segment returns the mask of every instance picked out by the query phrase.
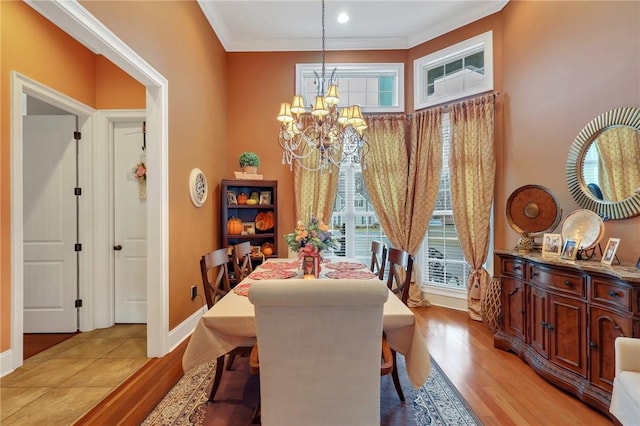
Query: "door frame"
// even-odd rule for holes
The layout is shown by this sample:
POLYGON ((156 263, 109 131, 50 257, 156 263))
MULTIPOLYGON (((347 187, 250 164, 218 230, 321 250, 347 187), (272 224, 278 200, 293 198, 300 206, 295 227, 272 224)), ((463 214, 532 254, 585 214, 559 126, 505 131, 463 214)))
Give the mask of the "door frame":
POLYGON ((96 170, 98 174, 96 186, 104 189, 97 194, 97 211, 101 217, 98 223, 108 223, 108 227, 101 227, 95 230, 96 236, 101 242, 98 246, 102 252, 99 256, 107 261, 100 263, 100 271, 96 271, 93 279, 101 281, 95 287, 97 300, 109 301, 107 304, 96 304, 96 317, 102 321, 97 328, 107 327, 115 323, 115 277, 114 273, 115 255, 112 248, 114 244, 113 236, 115 227, 114 214, 114 187, 113 183, 114 171, 114 154, 113 139, 115 123, 126 122, 146 121, 146 110, 97 110, 96 115, 96 131, 97 143, 95 148, 96 152, 96 159, 106 159, 107 161, 100 161, 100 169, 96 170))
MULTIPOLYGON (((169 306, 168 235, 168 80, 156 70, 76 1, 57 2, 52 0, 24 0, 28 5, 93 52, 104 56, 146 87, 147 157, 149 176, 147 183, 147 316, 147 357, 159 357, 165 355, 187 337, 191 329, 169 334, 169 306)), ((22 164, 22 87, 16 92, 17 87, 25 83, 16 82, 18 73, 12 72, 12 99, 11 138, 12 142, 11 203, 11 255, 12 331, 11 340, 13 369, 23 364, 22 323, 23 293, 22 252, 22 170, 18 173, 15 169, 17 163, 22 164)), ((88 289, 87 300, 95 300, 96 296, 92 289, 88 289)), ((99 262, 93 262, 93 274, 100 272, 99 262)), ((87 238, 96 241, 98 237, 88 233, 87 238)), ((95 209, 91 206, 91 216, 96 215, 95 209)), ((81 309, 81 325, 85 319, 81 309)), ((86 128, 88 133, 93 129, 86 128)))

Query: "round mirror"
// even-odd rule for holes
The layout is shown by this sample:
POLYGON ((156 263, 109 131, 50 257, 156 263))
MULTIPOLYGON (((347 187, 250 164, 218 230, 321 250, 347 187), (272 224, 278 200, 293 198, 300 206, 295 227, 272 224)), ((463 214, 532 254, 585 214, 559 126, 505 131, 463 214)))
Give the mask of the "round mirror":
POLYGON ((567 182, 573 198, 582 208, 594 211, 604 219, 622 219, 640 215, 640 108, 629 107, 611 110, 597 117, 585 126, 578 135, 570 148, 566 168, 567 182))

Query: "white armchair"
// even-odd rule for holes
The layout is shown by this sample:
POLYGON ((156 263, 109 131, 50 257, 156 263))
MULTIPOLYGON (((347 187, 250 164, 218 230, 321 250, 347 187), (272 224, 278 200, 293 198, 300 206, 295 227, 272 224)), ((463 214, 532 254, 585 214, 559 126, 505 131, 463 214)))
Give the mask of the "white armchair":
POLYGON ((252 283, 248 297, 255 306, 260 371, 261 421, 266 426, 340 425, 375 426, 380 425, 380 380, 383 307, 389 293, 387 287, 380 281, 317 279, 313 280, 277 280, 252 283))
POLYGON ((615 377, 613 385, 613 392, 610 407, 610 411, 621 424, 625 426, 636 426, 640 425, 640 339, 636 338, 618 337, 615 341, 615 377))

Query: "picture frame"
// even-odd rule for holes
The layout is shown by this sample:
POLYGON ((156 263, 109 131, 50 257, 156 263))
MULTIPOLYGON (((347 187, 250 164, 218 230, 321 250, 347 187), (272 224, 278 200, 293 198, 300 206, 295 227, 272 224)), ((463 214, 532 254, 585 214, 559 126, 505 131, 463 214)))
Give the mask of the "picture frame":
POLYGON ((259 257, 262 256, 261 246, 257 245, 259 246, 251 246, 251 256, 255 257, 259 257))
POLYGON ((575 239, 566 239, 562 247, 561 255, 561 259, 571 260, 575 260, 579 247, 580 241, 575 239))
POLYGON ((231 191, 227 191, 227 199, 228 205, 236 205, 238 204, 237 199, 235 192, 231 191))
POLYGON ((611 265, 620 242, 620 238, 609 238, 609 239, 605 248, 602 259, 601 258, 601 263, 611 265))
POLYGON ((259 204, 262 205, 270 205, 271 203, 271 192, 269 191, 261 191, 260 194, 259 204))
POLYGON ((549 256, 560 256, 563 245, 562 242, 562 238, 561 234, 557 234, 545 233, 543 236, 542 251, 542 255, 549 256))
POLYGON ((242 222, 242 235, 254 235, 256 231, 255 230, 255 222, 242 222))

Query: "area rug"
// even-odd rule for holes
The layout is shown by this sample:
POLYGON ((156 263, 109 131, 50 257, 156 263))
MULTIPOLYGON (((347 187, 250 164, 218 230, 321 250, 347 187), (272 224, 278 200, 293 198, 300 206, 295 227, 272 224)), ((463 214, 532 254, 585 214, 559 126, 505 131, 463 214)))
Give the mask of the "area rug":
MULTIPOLYGON (((190 425, 205 426, 242 424, 248 425, 259 398, 258 391, 259 377, 248 375, 248 367, 241 359, 236 359, 233 369, 229 371, 225 370, 214 404, 207 403, 215 367, 215 361, 204 364, 187 373, 172 389, 152 412, 142 424, 147 426, 190 425)), ((382 377, 381 424, 385 426, 432 425, 483 425, 479 419, 432 358, 432 368, 427 382, 418 390, 411 389, 407 380, 402 379, 407 403, 401 404, 389 376, 382 377)), ((398 357, 398 365, 400 376, 405 378, 403 357, 398 357)))

